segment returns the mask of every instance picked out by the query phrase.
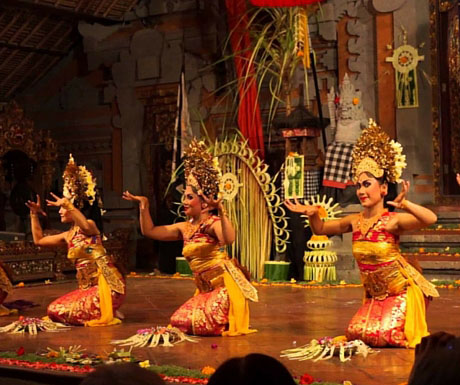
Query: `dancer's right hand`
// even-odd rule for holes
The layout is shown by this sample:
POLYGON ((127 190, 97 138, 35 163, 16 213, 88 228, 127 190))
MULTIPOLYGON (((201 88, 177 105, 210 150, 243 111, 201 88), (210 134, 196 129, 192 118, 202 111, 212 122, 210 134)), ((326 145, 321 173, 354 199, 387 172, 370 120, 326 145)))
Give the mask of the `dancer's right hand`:
POLYGON ((317 206, 307 205, 302 204, 296 199, 298 198, 294 198, 294 204, 293 202, 289 200, 285 200, 284 205, 291 211, 299 213, 305 214, 310 217, 318 213, 319 208, 317 206))
POLYGON ((38 214, 40 213, 41 214, 45 216, 46 216, 46 214, 41 207, 40 198, 40 197, 37 193, 36 197, 37 201, 35 202, 28 200, 25 204, 29 209, 32 212, 30 213, 38 214))
POLYGON ((122 193, 122 198, 129 201, 135 201, 139 203, 139 205, 140 209, 144 209, 149 207, 149 201, 147 197, 143 196, 137 196, 132 194, 128 191, 126 191, 122 193))

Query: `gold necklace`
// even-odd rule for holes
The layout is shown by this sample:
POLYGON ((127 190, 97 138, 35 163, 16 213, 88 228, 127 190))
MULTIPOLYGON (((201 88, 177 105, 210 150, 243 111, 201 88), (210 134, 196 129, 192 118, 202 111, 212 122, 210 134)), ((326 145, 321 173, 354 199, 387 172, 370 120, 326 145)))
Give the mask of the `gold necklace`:
POLYGON ((206 218, 198 220, 196 224, 192 223, 193 219, 190 220, 186 222, 186 228, 184 232, 184 239, 188 240, 192 238, 194 234, 198 231, 202 224, 206 222, 209 218, 210 217, 206 217, 206 218))
POLYGON ((358 227, 362 235, 366 235, 371 228, 377 223, 383 213, 386 212, 386 209, 380 209, 378 213, 368 218, 364 218, 363 212, 359 213, 358 227))

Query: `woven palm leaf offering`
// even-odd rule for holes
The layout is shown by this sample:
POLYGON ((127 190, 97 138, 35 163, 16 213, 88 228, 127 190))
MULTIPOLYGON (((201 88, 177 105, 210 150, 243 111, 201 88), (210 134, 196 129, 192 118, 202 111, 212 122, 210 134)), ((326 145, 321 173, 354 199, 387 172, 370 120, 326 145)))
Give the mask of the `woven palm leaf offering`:
MULTIPOLYGON (((325 235, 313 235, 307 243, 307 247, 312 251, 306 251, 304 255, 305 268, 304 269, 304 280, 311 281, 321 282, 325 280, 332 281, 336 281, 336 269, 335 264, 337 260, 336 253, 326 249, 332 245, 332 241, 325 235)), ((306 204, 319 207, 319 217, 324 221, 335 219, 341 212, 338 208, 339 204, 333 204, 333 198, 327 199, 325 195, 321 197, 318 195, 310 198, 306 204)), ((309 227, 309 221, 307 216, 302 216, 305 217, 306 227, 309 227)))
POLYGON ((69 326, 59 323, 54 322, 48 319, 44 319, 20 316, 18 320, 0 328, 0 333, 21 334, 26 334, 35 335, 39 332, 51 332, 64 331, 69 329, 69 326))
POLYGON ((67 363, 78 365, 86 365, 95 366, 103 364, 134 362, 139 361, 131 355, 131 349, 128 351, 114 349, 112 352, 101 354, 88 353, 81 345, 74 345, 67 348, 61 347, 59 349, 55 349, 48 347, 46 352, 39 355, 49 358, 61 359, 67 363))
POLYGON ((376 352, 360 340, 347 341, 344 336, 334 338, 326 337, 317 340, 313 339, 310 343, 297 348, 288 349, 281 352, 281 357, 285 357, 291 360, 297 360, 301 361, 306 360, 320 361, 329 359, 335 356, 339 357, 341 362, 345 362, 351 359, 352 355, 361 355, 365 358, 368 354, 376 352))
POLYGON ((163 325, 149 328, 140 329, 132 336, 123 340, 115 340, 110 343, 122 346, 143 347, 153 347, 162 346, 171 347, 179 343, 186 341, 193 342, 197 342, 198 340, 185 334, 178 328, 169 326, 165 327, 163 325))

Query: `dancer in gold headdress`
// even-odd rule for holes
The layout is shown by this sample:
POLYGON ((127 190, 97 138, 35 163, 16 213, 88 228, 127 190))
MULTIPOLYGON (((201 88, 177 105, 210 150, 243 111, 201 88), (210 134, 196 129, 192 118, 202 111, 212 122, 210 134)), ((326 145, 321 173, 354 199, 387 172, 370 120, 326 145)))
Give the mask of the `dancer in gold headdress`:
POLYGON ((138 202, 140 211, 140 223, 142 234, 152 239, 168 241, 184 240, 183 254, 193 271, 197 288, 196 294, 178 309, 171 317, 171 324, 189 334, 200 335, 227 335, 232 336, 250 333, 256 331, 249 328, 249 312, 248 299, 257 301, 257 292, 243 274, 236 260, 229 258, 224 248, 235 240, 235 231, 226 214, 219 195, 219 186, 220 172, 217 161, 207 150, 203 143, 193 140, 186 151, 185 166, 186 185, 184 207, 187 221, 165 226, 154 226, 149 211, 149 202, 146 197, 133 195, 127 191, 123 195, 124 199, 138 202), (212 212, 217 211, 218 216, 212 212))
POLYGON ((353 153, 353 175, 357 188, 357 195, 363 207, 363 211, 358 214, 352 214, 341 219, 322 222, 318 214, 318 208, 289 202, 285 204, 290 210, 307 214, 313 231, 316 235, 332 235, 353 232, 353 253, 358 263, 365 292, 364 303, 352 319, 346 333, 349 340, 359 339, 371 346, 379 347, 388 346, 413 347, 428 333, 425 316, 425 299, 438 296, 438 292, 400 253, 398 244, 399 235, 407 231, 419 229, 436 222, 436 216, 432 211, 405 199, 409 189, 409 183, 401 180, 402 171, 406 164, 401 145, 393 140, 371 120, 369 127, 363 131, 355 146, 353 153), (386 203, 403 211, 402 213, 389 212, 384 206, 384 199, 388 191, 388 183, 402 182, 402 191, 394 200, 386 203))
POLYGON ((64 183, 63 199, 51 193, 54 200, 46 200, 49 206, 60 207, 59 212, 62 222, 71 224, 71 230, 56 235, 44 236, 39 220, 38 215, 42 213, 39 195, 36 202, 29 201, 25 204, 30 209, 31 225, 34 243, 40 246, 53 246, 61 244, 67 244, 68 250, 68 258, 75 263, 79 288, 57 299, 48 306, 48 315, 51 320, 62 323, 74 325, 99 326, 112 325, 122 322, 113 315, 121 305, 125 296, 125 284, 124 279, 115 265, 112 256, 108 255, 102 244, 101 235, 102 226, 101 209, 102 203, 96 192, 96 183, 91 173, 83 166, 78 166, 71 156, 63 175, 64 183))

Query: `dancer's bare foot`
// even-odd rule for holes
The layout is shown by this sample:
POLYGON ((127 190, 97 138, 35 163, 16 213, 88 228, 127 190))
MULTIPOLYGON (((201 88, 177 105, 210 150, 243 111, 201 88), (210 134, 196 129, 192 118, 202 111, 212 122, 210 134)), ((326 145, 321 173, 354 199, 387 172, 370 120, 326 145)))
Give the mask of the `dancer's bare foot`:
POLYGON ((121 311, 117 310, 115 312, 115 317, 121 320, 123 320, 125 317, 123 313, 121 311))
POLYGON ((11 310, 7 308, 3 305, 0 305, 0 316, 7 316, 11 314, 19 312, 16 310, 18 309, 11 309, 11 310))

